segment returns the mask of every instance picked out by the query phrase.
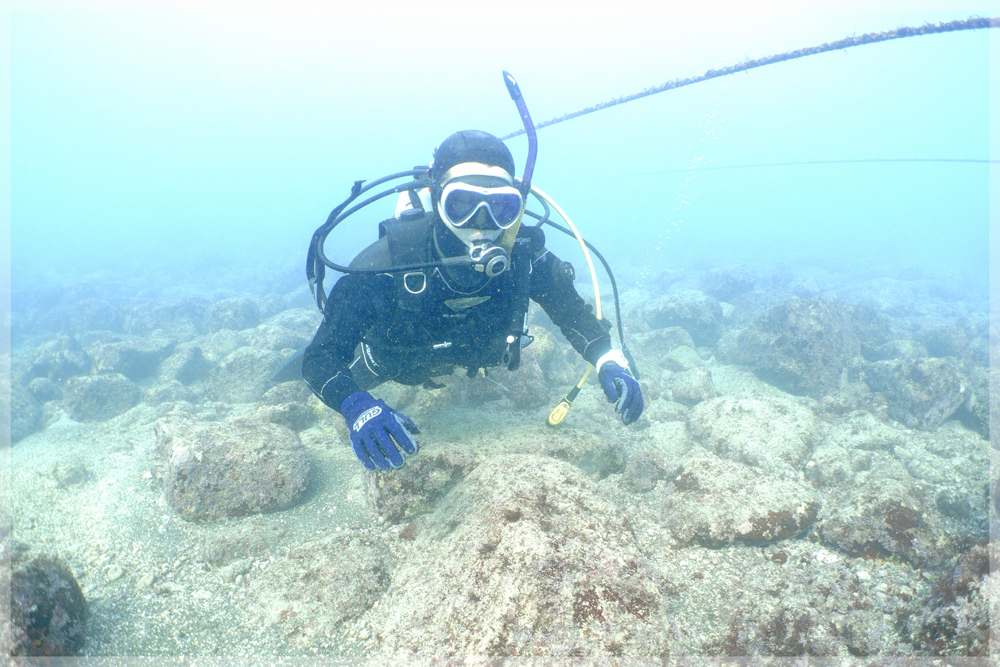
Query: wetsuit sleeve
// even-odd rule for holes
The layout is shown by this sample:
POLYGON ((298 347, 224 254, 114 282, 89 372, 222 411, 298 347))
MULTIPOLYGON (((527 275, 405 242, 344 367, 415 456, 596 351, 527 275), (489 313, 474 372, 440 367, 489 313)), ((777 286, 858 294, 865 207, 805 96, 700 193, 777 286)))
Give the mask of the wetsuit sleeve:
POLYGON ((573 347, 590 363, 594 364, 611 349, 611 341, 608 328, 595 317, 591 308, 576 291, 572 281, 560 268, 560 260, 543 247, 535 256, 532 266, 531 277, 531 298, 539 304, 558 327, 573 347))
POLYGON ((303 378, 315 394, 329 407, 338 412, 345 397, 361 390, 354 380, 349 367, 354 358, 355 350, 363 335, 374 325, 377 315, 377 305, 383 297, 380 282, 377 276, 370 274, 347 274, 339 279, 330 292, 323 321, 305 352, 302 366, 303 378))

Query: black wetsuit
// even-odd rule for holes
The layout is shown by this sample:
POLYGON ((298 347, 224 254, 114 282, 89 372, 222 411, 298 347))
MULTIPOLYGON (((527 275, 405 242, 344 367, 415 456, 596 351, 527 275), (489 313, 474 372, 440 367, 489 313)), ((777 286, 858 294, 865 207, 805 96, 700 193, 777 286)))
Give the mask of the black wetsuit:
MULTIPOLYGON (((324 320, 304 354, 302 369, 304 379, 325 404, 338 412, 345 397, 388 380, 410 385, 423 384, 432 377, 449 374, 456 366, 468 369, 470 375, 481 369, 501 365, 512 323, 517 317, 517 281, 527 279, 530 299, 538 303, 587 362, 594 363, 611 348, 609 332, 576 291, 560 260, 544 248, 544 235, 538 227, 520 227, 508 270, 491 279, 464 267, 455 272, 437 268, 427 270, 426 289, 415 295, 403 291, 398 275, 378 273, 348 273, 339 279, 329 294, 324 320)), ((416 245, 426 246, 420 253, 432 258, 434 233, 441 244, 453 243, 444 256, 462 255, 463 246, 435 218, 416 245)), ((384 258, 373 266, 386 266, 384 258)))

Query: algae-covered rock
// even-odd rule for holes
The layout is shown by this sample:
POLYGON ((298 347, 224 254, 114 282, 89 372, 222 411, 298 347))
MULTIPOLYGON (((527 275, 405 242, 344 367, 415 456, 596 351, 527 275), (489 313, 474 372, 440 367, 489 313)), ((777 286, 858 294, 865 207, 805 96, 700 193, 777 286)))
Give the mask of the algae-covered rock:
MULTIPOLYGON (((984 538, 986 528, 977 521, 964 521, 945 516, 936 507, 935 496, 927 493, 926 487, 916 482, 899 463, 882 458, 870 470, 856 473, 853 484, 829 489, 818 523, 819 533, 824 542, 852 556, 881 557, 897 556, 919 566, 940 566, 972 544, 984 538)), ((983 516, 986 499, 985 494, 980 502, 983 516)))
POLYGON ((71 570, 56 557, 44 554, 30 558, 23 547, 15 545, 8 566, 0 566, 0 590, 10 590, 10 607, 0 605, 0 649, 5 655, 22 656, 73 656, 82 648, 85 640, 85 625, 88 612, 87 602, 71 570))
POLYGON ((155 373, 158 365, 172 353, 176 343, 168 339, 152 339, 131 338, 100 344, 91 349, 91 356, 94 363, 93 372, 101 374, 106 373, 118 373, 134 381, 140 380, 155 373))
POLYGON ((285 361, 283 356, 270 350, 245 347, 240 347, 226 356, 208 375, 207 380, 217 401, 236 403, 247 403, 259 400, 271 386, 270 377, 285 361))
POLYGON ((691 412, 689 426, 695 441, 725 458, 760 468, 771 473, 786 476, 795 476, 807 460, 813 447, 822 438, 822 425, 808 408, 791 399, 766 397, 748 398, 720 397, 699 403, 691 412))
POLYGON ((205 324, 208 317, 210 304, 205 300, 197 296, 166 301, 152 301, 135 306, 126 314, 124 326, 126 331, 134 335, 145 335, 157 330, 162 330, 162 334, 182 342, 187 341, 206 331, 205 324))
POLYGON ((869 365, 865 372, 866 380, 873 390, 883 393, 888 401, 890 413, 893 418, 911 428, 932 430, 952 415, 967 398, 970 391, 969 385, 957 363, 951 358, 929 358, 882 361, 869 365))
POLYGON ((729 613, 727 634, 717 653, 733 656, 777 656, 778 660, 763 659, 771 664, 785 664, 781 657, 795 657, 794 661, 814 662, 801 656, 840 656, 913 655, 906 632, 895 623, 887 623, 886 618, 905 618, 921 609, 921 601, 911 587, 914 574, 904 565, 878 564, 879 575, 874 575, 871 561, 846 559, 821 548, 809 554, 807 543, 771 555, 751 565, 726 597, 729 613))
POLYGON ((311 646, 318 640, 329 638, 344 623, 359 617, 375 603, 389 586, 396 561, 383 539, 362 531, 333 534, 296 545, 285 555, 272 559, 267 569, 254 577, 250 589, 266 622, 278 628, 284 637, 298 643, 311 646))
POLYGON ((830 302, 818 299, 795 299, 772 306, 743 330, 738 341, 740 359, 761 379, 787 392, 817 398, 842 386, 865 361, 879 358, 882 348, 890 339, 889 325, 884 317, 864 307, 830 302))
POLYGON ((916 645, 929 655, 988 656, 991 630, 996 631, 996 607, 1000 601, 1000 573, 990 571, 990 562, 1000 556, 995 542, 977 544, 960 556, 954 565, 938 577, 932 597, 919 612, 906 618, 906 624, 916 638, 916 645))
MULTIPOLYGON (((973 428, 977 430, 983 437, 990 439, 990 416, 989 412, 990 392, 990 369, 982 366, 974 366, 969 372, 968 377, 970 385, 968 397, 961 407, 958 415, 973 428)), ((1000 380, 1000 370, 993 370, 994 375, 1000 380)))
POLYGON ((730 267, 713 269, 707 272, 702 279, 702 289, 708 294, 721 301, 729 301, 753 289, 757 281, 757 276, 754 271, 743 265, 737 265, 730 267))
POLYGON ((658 329, 647 333, 640 333, 635 336, 642 361, 646 364, 654 363, 663 368, 672 368, 672 363, 667 359, 673 350, 683 346, 693 351, 695 347, 694 341, 689 333, 679 326, 673 326, 658 329))
POLYGON ((44 377, 57 381, 89 373, 93 361, 74 336, 60 336, 44 343, 35 349, 31 366, 28 373, 32 377, 44 377))
POLYGON ((478 375, 472 378, 444 379, 445 383, 463 387, 463 399, 470 405, 477 406, 490 401, 507 399, 511 401, 515 409, 522 411, 531 411, 544 404, 550 398, 545 376, 537 358, 529 352, 533 346, 526 349, 518 369, 512 372, 499 368, 489 370, 487 375, 478 375))
POLYGON ((702 292, 695 290, 682 290, 659 297, 646 304, 643 310, 643 316, 647 324, 654 330, 669 327, 680 327, 687 331, 697 345, 714 345, 721 333, 722 309, 716 299, 702 292))
POLYGON ((924 346, 931 357, 953 357, 960 358, 964 356, 969 346, 969 333, 962 327, 953 325, 938 324, 925 327, 915 333, 916 340, 924 346))
POLYGON ((208 331, 215 332, 225 329, 237 331, 255 327, 260 323, 259 309, 255 301, 246 297, 236 297, 219 301, 212 308, 208 317, 207 326, 208 331))
POLYGON ((821 503, 814 490, 797 482, 778 479, 746 465, 717 458, 693 458, 684 461, 679 471, 672 479, 672 488, 663 501, 663 522, 678 542, 685 545, 695 543, 711 547, 722 547, 737 541, 753 543, 777 541, 798 535, 810 526, 816 518, 821 503))
POLYGON ((121 374, 114 373, 94 376, 77 377, 67 381, 63 402, 66 409, 72 419, 83 422, 106 421, 125 412, 137 404, 142 398, 142 392, 136 384, 121 374))
POLYGON ((164 495, 168 503, 183 517, 190 520, 209 520, 286 508, 291 505, 305 488, 308 480, 309 463, 301 443, 295 433, 286 427, 254 420, 240 419, 223 422, 206 422, 180 415, 168 415, 155 423, 158 450, 167 464, 162 474, 164 495))
POLYGON ((682 461, 692 448, 691 440, 685 421, 652 421, 649 426, 634 437, 622 478, 627 487, 636 492, 645 492, 653 489, 659 481, 671 478, 677 471, 682 461))
POLYGON ((855 411, 850 413, 840 422, 830 427, 824 438, 824 444, 835 445, 850 450, 858 449, 872 451, 886 451, 891 452, 895 447, 907 445, 907 434, 902 430, 884 423, 867 411, 855 411))
POLYGON ((459 481, 473 469, 481 457, 475 450, 465 445, 443 444, 430 449, 425 448, 416 456, 408 458, 405 466, 389 473, 371 472, 365 474, 365 486, 366 498, 373 509, 388 522, 397 523, 427 512, 459 481))
POLYGON ((398 569, 377 613, 368 613, 381 656, 398 660, 419 658, 438 659, 469 656, 572 655, 581 657, 662 655, 667 648, 666 611, 658 577, 641 554, 622 512, 602 497, 596 487, 573 466, 543 456, 513 455, 494 457, 482 463, 449 493, 415 538, 411 553, 398 569))
POLYGON ((309 339, 289 329, 271 324, 260 324, 250 333, 250 347, 279 351, 286 349, 298 350, 309 343, 309 339))
POLYGON ((15 443, 33 433, 41 428, 42 407, 29 390, 20 384, 12 384, 10 396, 10 442, 15 443))
POLYGON ((177 381, 185 385, 190 384, 202 377, 209 368, 209 364, 203 355, 202 350, 198 347, 190 344, 180 346, 168 357, 161 362, 156 371, 156 379, 161 382, 177 381))
POLYGON ((694 406, 702 402, 716 397, 716 391, 712 381, 711 372, 705 368, 699 367, 675 374, 668 384, 673 401, 689 406, 694 406))
POLYGON ((38 377, 31 380, 27 385, 29 390, 37 401, 42 403, 53 400, 58 400, 62 398, 62 389, 57 383, 45 377, 38 377))

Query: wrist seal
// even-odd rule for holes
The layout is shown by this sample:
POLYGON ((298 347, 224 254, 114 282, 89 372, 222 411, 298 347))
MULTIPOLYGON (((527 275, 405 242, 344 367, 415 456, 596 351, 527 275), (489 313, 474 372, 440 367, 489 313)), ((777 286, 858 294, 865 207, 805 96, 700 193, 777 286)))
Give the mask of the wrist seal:
POLYGON ((632 375, 628 362, 623 353, 617 349, 612 349, 599 358, 595 366, 599 374, 606 363, 612 362, 624 369, 627 374, 632 375))

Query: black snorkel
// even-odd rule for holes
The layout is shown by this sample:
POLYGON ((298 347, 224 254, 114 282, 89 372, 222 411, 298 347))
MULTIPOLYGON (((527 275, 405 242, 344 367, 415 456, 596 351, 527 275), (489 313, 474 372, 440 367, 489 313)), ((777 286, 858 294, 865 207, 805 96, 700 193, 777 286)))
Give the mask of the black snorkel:
POLYGON ((537 138, 535 128, 516 80, 509 72, 503 71, 504 80, 511 98, 515 103, 523 123, 528 140, 528 153, 519 188, 526 199, 530 190, 532 174, 537 154, 537 138))

